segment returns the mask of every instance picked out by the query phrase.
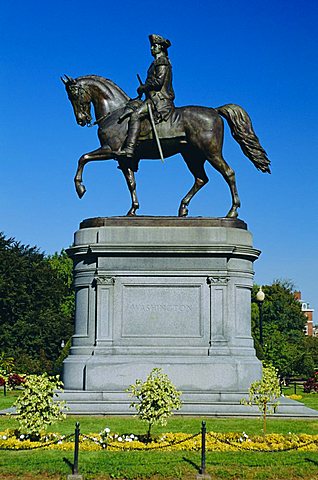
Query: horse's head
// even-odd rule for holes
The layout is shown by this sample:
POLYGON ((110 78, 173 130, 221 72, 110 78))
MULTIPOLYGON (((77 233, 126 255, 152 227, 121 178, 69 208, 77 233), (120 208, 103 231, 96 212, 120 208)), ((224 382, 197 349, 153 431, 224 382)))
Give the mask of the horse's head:
POLYGON ((68 97, 72 104, 77 123, 81 126, 89 125, 92 121, 91 110, 91 96, 89 90, 83 83, 66 75, 61 78, 65 86, 68 96, 68 97))

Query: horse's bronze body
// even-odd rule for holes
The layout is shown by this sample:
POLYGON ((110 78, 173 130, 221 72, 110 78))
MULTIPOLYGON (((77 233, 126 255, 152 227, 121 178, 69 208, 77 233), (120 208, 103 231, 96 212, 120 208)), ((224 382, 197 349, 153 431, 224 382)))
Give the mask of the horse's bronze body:
MULTIPOLYGON (((253 130, 250 118, 243 108, 237 105, 230 104, 215 108, 192 106, 177 108, 166 125, 160 124, 160 140, 165 158, 180 153, 184 159, 195 180, 193 186, 182 200, 179 209, 178 216, 184 216, 188 214, 188 206, 192 198, 208 181, 204 166, 206 160, 222 174, 230 189, 232 198, 232 205, 226 217, 235 218, 239 215, 237 210, 240 206, 240 201, 237 190, 234 171, 225 161, 222 155, 224 125, 221 116, 227 120, 234 138, 239 144, 243 152, 260 171, 270 173, 270 163, 265 152, 253 130)), ((134 159, 122 158, 116 158, 116 153, 121 147, 126 137, 128 120, 118 123, 118 119, 124 113, 126 103, 131 100, 119 87, 110 80, 94 75, 90 75, 73 79, 66 76, 62 79, 65 84, 68 95, 73 107, 77 123, 82 126, 91 125, 91 103, 94 108, 99 140, 101 147, 80 157, 74 181, 77 193, 81 199, 86 190, 82 182, 83 167, 90 161, 116 159, 123 172, 131 195, 132 205, 127 215, 134 216, 139 205, 136 193, 136 185, 134 172, 138 169, 139 160, 143 158, 153 159, 160 158, 157 145, 148 130, 140 139, 134 159)))

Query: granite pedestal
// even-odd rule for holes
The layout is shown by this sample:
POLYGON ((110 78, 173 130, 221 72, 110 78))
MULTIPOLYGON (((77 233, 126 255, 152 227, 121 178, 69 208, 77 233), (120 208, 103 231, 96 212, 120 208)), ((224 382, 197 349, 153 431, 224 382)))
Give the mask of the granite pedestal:
POLYGON ((245 223, 239 220, 227 219, 156 217, 116 217, 112 218, 96 218, 85 220, 75 234, 74 245, 67 251, 74 262, 74 284, 76 292, 76 323, 70 354, 64 362, 65 398, 73 412, 84 413, 126 414, 133 413, 129 408, 130 399, 124 390, 138 378, 145 379, 153 367, 160 367, 183 393, 182 414, 233 414, 251 412, 249 408, 239 404, 240 399, 246 394, 251 382, 261 377, 261 365, 255 354, 251 332, 251 290, 253 282, 253 263, 261 253, 252 246, 252 237, 245 223))

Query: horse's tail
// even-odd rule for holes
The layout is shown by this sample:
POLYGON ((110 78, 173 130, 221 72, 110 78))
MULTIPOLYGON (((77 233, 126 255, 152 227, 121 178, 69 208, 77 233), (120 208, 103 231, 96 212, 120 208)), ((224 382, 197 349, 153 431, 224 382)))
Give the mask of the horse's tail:
POLYGON ((255 167, 263 172, 271 173, 270 170, 270 162, 265 151, 261 145, 253 129, 251 119, 245 110, 237 104, 228 104, 214 109, 227 120, 233 137, 239 144, 244 154, 251 160, 255 167))

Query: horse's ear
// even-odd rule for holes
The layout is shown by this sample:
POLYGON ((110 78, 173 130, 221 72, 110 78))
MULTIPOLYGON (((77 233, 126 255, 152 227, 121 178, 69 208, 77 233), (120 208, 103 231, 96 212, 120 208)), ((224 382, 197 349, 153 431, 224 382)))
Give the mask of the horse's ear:
POLYGON ((61 77, 62 82, 66 85, 69 84, 73 84, 77 82, 71 77, 65 74, 64 73, 64 77, 61 77))

